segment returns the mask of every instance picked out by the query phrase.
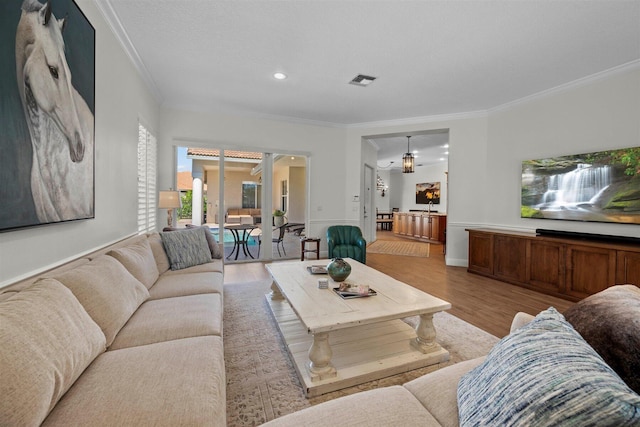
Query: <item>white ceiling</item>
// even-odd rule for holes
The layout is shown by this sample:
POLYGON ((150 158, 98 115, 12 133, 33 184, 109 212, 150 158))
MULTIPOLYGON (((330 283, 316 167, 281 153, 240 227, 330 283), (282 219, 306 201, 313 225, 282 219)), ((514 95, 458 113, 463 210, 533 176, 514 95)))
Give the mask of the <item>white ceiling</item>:
MULTIPOLYGON (((336 126, 485 111, 640 59, 640 0, 467 0, 381 1, 283 0, 95 0, 162 105, 175 108, 235 113, 316 122, 336 126), (368 88, 348 84, 358 73, 378 77, 368 88), (271 76, 278 70, 289 76, 280 82, 271 76)), ((393 146, 396 163, 406 148, 406 135, 397 135, 395 139, 373 141, 381 147, 380 164, 385 164, 384 147, 393 146)), ((437 147, 443 134, 428 137, 412 136, 412 145, 419 149, 422 138, 437 147)))

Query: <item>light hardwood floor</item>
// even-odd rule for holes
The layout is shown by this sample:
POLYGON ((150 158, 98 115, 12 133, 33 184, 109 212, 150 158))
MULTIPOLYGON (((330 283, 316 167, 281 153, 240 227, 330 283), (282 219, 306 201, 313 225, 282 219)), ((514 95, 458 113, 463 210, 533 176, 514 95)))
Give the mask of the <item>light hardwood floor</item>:
MULTIPOLYGON (((428 258, 367 253, 367 265, 406 283, 451 303, 453 308, 448 312, 498 337, 507 335, 514 315, 520 311, 534 315, 551 306, 562 312, 571 306, 572 302, 467 272, 466 268, 446 266, 441 245, 431 245, 430 255, 428 258)), ((225 283, 235 283, 261 280, 270 278, 262 263, 257 263, 229 264, 225 266, 225 283)), ((379 232, 377 234, 378 240, 404 240, 390 232, 379 232)))

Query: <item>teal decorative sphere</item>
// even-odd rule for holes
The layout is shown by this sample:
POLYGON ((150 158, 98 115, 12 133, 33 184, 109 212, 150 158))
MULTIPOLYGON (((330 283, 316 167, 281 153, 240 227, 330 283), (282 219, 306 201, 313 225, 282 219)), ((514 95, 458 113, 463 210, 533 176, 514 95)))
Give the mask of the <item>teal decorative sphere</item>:
POLYGON ((326 267, 328 275, 336 282, 341 282, 345 280, 349 276, 351 272, 351 265, 341 258, 334 258, 326 267))

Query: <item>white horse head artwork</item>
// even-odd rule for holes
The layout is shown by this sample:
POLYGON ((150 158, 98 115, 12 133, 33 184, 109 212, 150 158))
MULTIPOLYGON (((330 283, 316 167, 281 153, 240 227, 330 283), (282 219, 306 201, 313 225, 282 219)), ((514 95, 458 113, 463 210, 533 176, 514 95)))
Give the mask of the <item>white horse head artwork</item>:
POLYGON ((93 183, 94 117, 86 102, 73 86, 71 73, 66 59, 63 35, 65 19, 56 19, 52 13, 50 1, 43 5, 36 0, 24 0, 16 34, 16 65, 18 86, 33 150, 31 177, 31 189, 38 219, 42 223, 54 222, 93 217, 93 183))

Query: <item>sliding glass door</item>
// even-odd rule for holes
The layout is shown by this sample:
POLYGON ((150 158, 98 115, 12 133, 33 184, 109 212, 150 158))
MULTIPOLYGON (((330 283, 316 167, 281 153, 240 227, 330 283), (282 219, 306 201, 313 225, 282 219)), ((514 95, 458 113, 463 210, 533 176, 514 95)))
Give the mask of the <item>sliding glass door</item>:
POLYGON ((183 206, 181 222, 207 226, 224 248, 225 262, 243 262, 256 260, 300 258, 300 238, 304 233, 306 221, 306 188, 307 160, 305 156, 219 149, 180 147, 178 151, 178 188, 189 206, 183 206))

